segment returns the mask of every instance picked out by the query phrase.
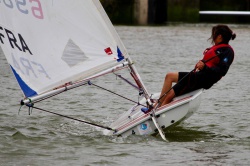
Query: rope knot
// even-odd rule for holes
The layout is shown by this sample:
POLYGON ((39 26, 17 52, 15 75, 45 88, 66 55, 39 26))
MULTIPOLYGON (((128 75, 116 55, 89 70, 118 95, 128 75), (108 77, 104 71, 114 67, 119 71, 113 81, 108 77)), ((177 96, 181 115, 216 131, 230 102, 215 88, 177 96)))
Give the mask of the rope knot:
POLYGON ((88 85, 92 85, 92 83, 89 79, 88 84, 88 85))

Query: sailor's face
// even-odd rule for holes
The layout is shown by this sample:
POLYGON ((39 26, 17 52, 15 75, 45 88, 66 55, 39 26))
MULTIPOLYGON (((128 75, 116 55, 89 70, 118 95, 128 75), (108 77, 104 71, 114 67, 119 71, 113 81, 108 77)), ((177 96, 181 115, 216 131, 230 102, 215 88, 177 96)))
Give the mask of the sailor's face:
POLYGON ((222 35, 218 35, 214 40, 215 45, 221 43, 222 41, 222 35))

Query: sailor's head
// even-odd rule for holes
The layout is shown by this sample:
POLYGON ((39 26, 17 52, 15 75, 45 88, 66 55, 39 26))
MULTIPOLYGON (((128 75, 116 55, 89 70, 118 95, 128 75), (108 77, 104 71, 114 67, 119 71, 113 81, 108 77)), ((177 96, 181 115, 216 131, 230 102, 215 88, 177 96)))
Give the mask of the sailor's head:
POLYGON ((227 25, 217 25, 212 28, 212 31, 210 39, 212 40, 212 43, 216 44, 223 43, 228 44, 230 40, 234 40, 236 38, 236 34, 234 33, 233 32, 227 25))

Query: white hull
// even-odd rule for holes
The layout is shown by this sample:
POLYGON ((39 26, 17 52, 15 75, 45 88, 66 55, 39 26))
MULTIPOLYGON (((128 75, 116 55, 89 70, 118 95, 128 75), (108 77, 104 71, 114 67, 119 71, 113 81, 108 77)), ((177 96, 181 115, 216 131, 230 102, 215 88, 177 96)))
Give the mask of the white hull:
MULTIPOLYGON (((173 100, 172 102, 157 109, 155 113, 159 126, 165 129, 186 119, 192 115, 198 108, 200 104, 201 94, 203 90, 200 89, 178 97, 173 100)), ((121 115, 116 121, 112 123, 110 127, 117 130, 117 132, 110 131, 106 130, 104 132, 105 135, 116 135, 125 137, 133 134, 138 135, 150 135, 158 133, 158 132, 151 118, 150 114, 144 114, 141 110, 142 106, 134 106, 129 110, 121 115)), ((152 98, 158 98, 160 94, 153 94, 152 98)), ((139 102, 145 105, 145 99, 139 102)))

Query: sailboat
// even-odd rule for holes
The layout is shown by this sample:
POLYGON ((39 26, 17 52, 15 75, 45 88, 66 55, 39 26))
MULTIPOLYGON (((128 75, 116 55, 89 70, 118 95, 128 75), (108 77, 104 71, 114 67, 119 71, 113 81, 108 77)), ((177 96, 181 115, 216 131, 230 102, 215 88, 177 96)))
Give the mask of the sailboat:
MULTIPOLYGON (((164 140, 166 140, 164 130, 170 126, 175 125, 192 115, 198 108, 200 101, 202 90, 197 90, 175 98, 171 103, 153 110, 146 114, 141 112, 141 108, 146 105, 152 105, 152 99, 156 99, 160 97, 158 93, 151 95, 146 88, 133 62, 101 4, 98 0, 47 0, 17 1, 0 1, 0 45, 3 51, 24 96, 19 104, 34 108, 35 103, 50 99, 51 97, 86 84, 92 84, 92 80, 116 71, 125 69, 130 73, 131 77, 135 82, 136 89, 142 97, 141 101, 134 105, 114 121, 108 128, 101 125, 94 125, 104 128, 103 133, 107 135, 128 136, 133 134, 138 135, 150 135, 159 133, 164 140)), ((83 121, 90 125, 94 124, 83 121)))

